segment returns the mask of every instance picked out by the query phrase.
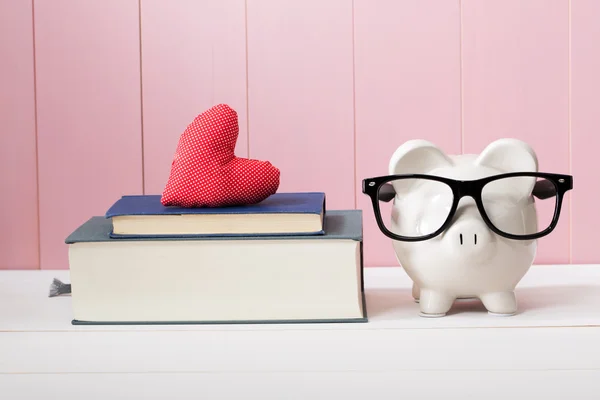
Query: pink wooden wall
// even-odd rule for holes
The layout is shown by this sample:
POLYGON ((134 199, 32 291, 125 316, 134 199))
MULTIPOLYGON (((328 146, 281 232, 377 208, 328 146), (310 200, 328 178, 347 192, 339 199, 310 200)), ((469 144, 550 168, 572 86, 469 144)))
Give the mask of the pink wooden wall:
POLYGON ((434 141, 450 153, 477 152, 497 137, 516 137, 528 141, 537 149, 542 170, 574 174, 574 191, 568 197, 557 231, 541 241, 536 263, 600 263, 594 229, 600 222, 596 202, 600 197, 598 148, 600 144, 600 2, 593 0, 381 0, 251 0, 172 0, 0 0, 0 269, 67 269, 66 235, 92 215, 101 215, 122 194, 162 192, 178 137, 195 115, 216 103, 226 102, 238 111, 241 131, 236 154, 270 160, 282 170, 281 191, 325 190, 329 208, 360 208, 364 210, 366 264, 370 265, 396 265, 389 241, 377 230, 369 203, 359 189, 362 178, 386 173, 389 156, 406 139, 423 138, 434 141))

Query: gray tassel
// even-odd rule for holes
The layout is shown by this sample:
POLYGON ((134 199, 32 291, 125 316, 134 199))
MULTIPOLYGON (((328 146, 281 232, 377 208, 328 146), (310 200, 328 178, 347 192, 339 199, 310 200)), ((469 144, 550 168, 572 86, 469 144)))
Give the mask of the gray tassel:
POLYGON ((52 284, 50 287, 49 297, 53 297, 63 295, 70 295, 71 293, 71 284, 66 284, 55 278, 54 279, 52 284))

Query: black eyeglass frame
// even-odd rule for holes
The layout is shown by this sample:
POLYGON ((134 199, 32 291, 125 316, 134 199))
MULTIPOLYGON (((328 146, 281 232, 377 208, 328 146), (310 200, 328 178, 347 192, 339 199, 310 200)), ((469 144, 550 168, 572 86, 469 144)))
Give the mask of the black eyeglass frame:
POLYGON ((412 242, 428 240, 437 236, 449 227, 457 211, 460 200, 464 197, 472 197, 475 202, 481 216, 488 227, 495 233, 506 238, 516 240, 531 240, 540 238, 549 234, 556 228, 560 216, 564 194, 573 188, 573 179, 571 175, 537 172, 512 172, 494 175, 475 180, 457 180, 433 175, 421 174, 404 174, 381 176, 364 179, 362 183, 362 192, 370 197, 377 224, 383 233, 394 240, 412 242), (430 234, 418 237, 408 237, 396 234, 388 230, 383 222, 379 204, 379 200, 387 202, 391 201, 395 195, 393 187, 389 182, 400 179, 410 179, 413 178, 426 179, 444 183, 449 186, 453 194, 453 202, 448 217, 438 230, 430 234), (557 196, 555 209, 552 221, 545 230, 530 235, 515 235, 501 231, 492 223, 485 211, 481 195, 485 185, 494 181, 511 177, 535 177, 544 179, 536 183, 532 195, 541 199, 557 196), (384 194, 380 198, 379 193, 384 188, 384 194))

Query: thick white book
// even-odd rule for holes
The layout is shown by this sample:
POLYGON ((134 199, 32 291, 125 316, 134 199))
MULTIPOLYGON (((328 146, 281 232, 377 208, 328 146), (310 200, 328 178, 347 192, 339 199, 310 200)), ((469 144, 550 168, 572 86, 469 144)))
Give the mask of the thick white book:
POLYGON ((273 236, 222 236, 175 238, 111 238, 111 220, 103 217, 92 217, 73 232, 67 239, 72 290, 73 324, 233 323, 332 322, 367 322, 363 277, 362 214, 360 210, 332 210, 327 212, 324 235, 273 236))

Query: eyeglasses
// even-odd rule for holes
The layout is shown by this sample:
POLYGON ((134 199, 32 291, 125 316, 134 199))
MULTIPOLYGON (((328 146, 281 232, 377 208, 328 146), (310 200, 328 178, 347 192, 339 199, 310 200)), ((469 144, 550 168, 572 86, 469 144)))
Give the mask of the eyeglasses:
POLYGON ((559 174, 531 172, 513 172, 472 180, 456 180, 438 176, 421 174, 392 175, 369 178, 363 180, 362 192, 371 198, 377 224, 383 233, 394 240, 405 241, 422 241, 436 237, 449 227, 457 214, 477 211, 490 230, 503 237, 516 240, 527 240, 536 239, 547 235, 554 230, 559 219, 564 194, 573 188, 572 176, 559 174), (463 197, 472 197, 471 201, 463 205, 458 205, 463 197), (385 223, 382 213, 386 216, 385 223))

